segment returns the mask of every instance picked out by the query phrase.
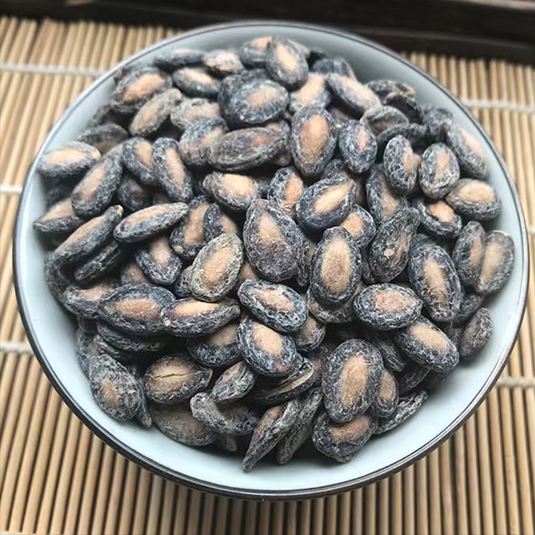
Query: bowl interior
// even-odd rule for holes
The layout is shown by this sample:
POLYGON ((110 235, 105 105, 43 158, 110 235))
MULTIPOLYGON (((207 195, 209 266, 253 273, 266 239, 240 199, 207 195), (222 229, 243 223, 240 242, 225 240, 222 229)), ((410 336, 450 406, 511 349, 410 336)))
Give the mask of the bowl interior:
MULTIPOLYGON (((374 439, 348 464, 339 465, 322 458, 297 458, 283 467, 269 461, 261 462, 249 475, 242 472, 239 458, 203 449, 194 449, 174 442, 154 428, 146 430, 133 423, 119 423, 106 416, 93 400, 88 383, 79 366, 74 352, 75 332, 73 324, 48 291, 43 275, 44 247, 32 227, 33 220, 45 211, 44 184, 32 166, 21 202, 17 224, 15 260, 19 302, 32 343, 50 377, 71 407, 95 431, 118 450, 167 477, 212 491, 255 497, 302 497, 340 490, 378 478, 414 460, 450 433, 475 407, 499 373, 511 349, 520 321, 525 299, 527 272, 526 243, 523 218, 517 197, 500 161, 487 139, 465 110, 443 89, 429 78, 391 53, 357 37, 325 29, 289 24, 252 23, 209 28, 173 38, 152 47, 129 60, 147 62, 157 53, 180 46, 206 50, 237 45, 246 40, 268 34, 290 37, 306 45, 320 48, 333 55, 342 55, 351 62, 360 80, 365 81, 375 78, 390 78, 408 83, 415 88, 420 102, 444 107, 453 112, 456 120, 475 135, 486 149, 491 171, 491 182, 503 200, 503 213, 490 226, 506 230, 514 239, 517 255, 514 271, 505 289, 488 303, 497 329, 483 353, 470 365, 461 364, 437 392, 432 393, 422 409, 396 430, 374 439)), ((111 75, 105 75, 74 103, 47 139, 41 150, 49 150, 75 138, 98 107, 108 98, 114 85, 111 75)))

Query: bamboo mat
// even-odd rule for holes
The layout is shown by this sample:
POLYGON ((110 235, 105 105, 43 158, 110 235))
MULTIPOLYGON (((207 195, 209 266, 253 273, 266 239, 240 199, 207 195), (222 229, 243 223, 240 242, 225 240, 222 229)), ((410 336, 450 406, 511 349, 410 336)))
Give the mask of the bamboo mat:
MULTIPOLYGON (((519 338, 502 379, 473 417, 448 442, 412 467, 366 488, 328 498, 297 502, 259 503, 217 497, 172 484, 134 465, 105 445, 72 414, 47 381, 34 356, 24 352, 25 334, 18 314, 12 280, 11 238, 18 198, 30 162, 50 127, 57 121, 66 107, 99 73, 122 58, 175 32, 161 27, 131 27, 83 22, 69 24, 47 20, 40 22, 0 17, 0 273, 0 350, 0 532, 56 534, 187 534, 242 535, 427 534, 533 534, 535 530, 535 288, 532 269, 528 307, 519 338)), ((431 73, 469 106, 501 150, 515 179, 530 228, 531 258, 534 267, 535 231, 535 68, 498 61, 434 56, 408 53, 411 60, 431 73)))

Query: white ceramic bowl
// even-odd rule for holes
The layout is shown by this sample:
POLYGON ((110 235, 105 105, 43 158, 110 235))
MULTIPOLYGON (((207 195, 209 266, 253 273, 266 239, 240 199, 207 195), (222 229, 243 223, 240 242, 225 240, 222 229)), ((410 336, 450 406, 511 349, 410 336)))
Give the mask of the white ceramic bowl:
MULTIPOLYGON (((503 291, 488 301, 496 328, 488 345, 473 363, 459 365, 438 391, 432 393, 422 409, 394 431, 372 439, 349 464, 337 464, 321 457, 297 458, 283 467, 268 461, 262 462, 250 473, 241 472, 241 458, 205 449, 191 448, 172 441, 154 428, 146 430, 134 423, 118 423, 103 413, 93 400, 88 383, 75 356, 75 331, 73 323, 48 291, 43 274, 44 248, 32 226, 33 220, 45 211, 45 185, 36 172, 35 163, 30 169, 20 203, 15 234, 14 269, 19 306, 32 347, 51 381, 70 408, 103 440, 132 460, 165 477, 202 490, 247 498, 305 498, 348 490, 388 475, 412 463, 437 446, 459 427, 479 405, 498 377, 509 355, 518 332, 526 300, 528 268, 526 228, 518 196, 502 160, 490 140, 468 112, 451 94, 425 73, 392 52, 354 35, 326 28, 290 23, 251 22, 208 27, 185 33, 152 46, 123 62, 119 67, 136 62, 146 62, 161 52, 178 46, 207 50, 237 45, 252 38, 269 34, 284 36, 348 59, 362 82, 377 78, 390 78, 407 83, 415 88, 420 102, 448 108, 460 124, 474 134, 485 148, 491 171, 491 183, 497 190, 503 202, 503 213, 490 225, 508 232, 512 236, 516 249, 516 261, 512 275, 503 291)), ((111 71, 99 79, 72 104, 48 136, 38 155, 77 137, 97 108, 108 99, 114 85, 111 71)))

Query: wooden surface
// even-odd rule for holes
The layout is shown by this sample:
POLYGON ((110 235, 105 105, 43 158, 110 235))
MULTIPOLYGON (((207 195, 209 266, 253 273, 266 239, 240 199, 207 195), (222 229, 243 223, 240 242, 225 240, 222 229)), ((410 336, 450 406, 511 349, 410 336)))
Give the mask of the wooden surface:
MULTIPOLYGON (((151 534, 278 535, 406 534, 439 535, 462 534, 531 535, 535 530, 535 356, 535 289, 532 270, 528 307, 519 339, 501 381, 473 417, 450 440, 415 465, 370 487, 329 498, 299 502, 259 503, 215 497, 169 483, 132 464, 93 436, 60 400, 31 354, 24 353, 26 338, 17 310, 12 281, 11 237, 18 197, 29 164, 50 127, 58 120, 66 106, 93 80, 92 76, 139 49, 175 32, 159 27, 128 27, 110 24, 41 22, 0 17, 0 224, 0 392, 0 532, 56 534, 151 534)), ((515 179, 530 228, 531 260, 535 243, 535 69, 496 60, 476 60, 409 53, 411 60, 431 73, 469 105, 502 152, 515 179)))

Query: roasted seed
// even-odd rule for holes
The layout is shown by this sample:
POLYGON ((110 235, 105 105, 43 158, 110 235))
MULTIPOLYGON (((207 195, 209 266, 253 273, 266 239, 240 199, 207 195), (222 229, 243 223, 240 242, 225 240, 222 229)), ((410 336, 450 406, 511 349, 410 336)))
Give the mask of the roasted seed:
POLYGON ((303 288, 308 287, 309 283, 310 269, 314 252, 316 248, 317 244, 314 242, 307 236, 303 234, 303 240, 301 249, 298 251, 297 266, 296 281, 299 286, 303 288))
POLYGON ((383 371, 383 364, 381 354, 374 346, 362 340, 354 339, 345 342, 338 346, 325 363, 322 376, 322 385, 325 407, 331 419, 339 423, 348 422, 358 415, 364 413, 371 404, 377 394, 383 371))
POLYGON ((100 352, 95 342, 95 337, 93 333, 86 332, 84 329, 79 328, 76 333, 75 352, 82 371, 86 376, 89 376, 89 369, 94 359, 98 359, 100 356, 100 352))
POLYGON ((362 173, 368 171, 375 160, 377 152, 377 146, 375 137, 367 125, 358 121, 347 121, 338 132, 338 145, 344 161, 350 170, 355 173, 362 173))
POLYGON ((185 48, 178 48, 171 51, 168 51, 161 53, 154 58, 154 64, 159 68, 168 72, 172 72, 181 67, 186 67, 184 66, 199 64, 203 61, 204 53, 201 51, 185 48))
POLYGON ((317 348, 322 342, 326 334, 326 327, 320 322, 315 319, 312 315, 308 315, 306 321, 300 330, 296 332, 293 336, 294 341, 296 346, 299 351, 309 352, 317 348))
POLYGON ((77 216, 84 218, 90 218, 100 214, 109 206, 116 191, 122 176, 122 151, 118 149, 110 152, 98 161, 88 172, 73 190, 71 198, 72 206, 77 216))
POLYGON ((253 370, 263 375, 275 377, 288 375, 292 370, 298 357, 295 345, 291 337, 279 333, 247 316, 240 321, 237 333, 237 342, 244 359, 253 370))
POLYGON ((306 358, 302 358, 298 367, 291 372, 288 376, 278 379, 272 379, 261 381, 257 384, 252 393, 252 399, 257 403, 261 405, 272 405, 281 403, 288 400, 293 399, 305 392, 312 387, 315 381, 315 369, 313 363, 306 358))
POLYGON ((447 195, 446 200, 449 205, 458 213, 463 216, 480 221, 485 221, 493 219, 500 213, 502 205, 499 196, 492 186, 480 180, 464 179, 460 179, 456 183, 451 192, 447 195))
POLYGON ((169 245, 169 241, 167 236, 163 235, 153 239, 145 243, 135 251, 135 256, 136 262, 143 271, 150 279, 153 282, 160 285, 169 285, 173 284, 180 274, 182 263, 180 259, 169 245))
POLYGON ((282 133, 266 127, 254 127, 233 131, 218 138, 216 142, 211 145, 208 151, 208 162, 217 169, 225 171, 237 171, 250 169, 261 165, 273 159, 283 149, 285 138, 282 133))
POLYGON ((427 392, 423 390, 420 390, 399 399, 399 401, 395 411, 389 417, 379 419, 374 434, 382 434, 391 430, 399 426, 400 425, 421 408, 428 396, 427 392))
POLYGON ((172 74, 173 81, 177 87, 187 95, 191 97, 199 97, 212 98, 216 97, 219 91, 220 81, 201 68, 195 67, 185 67, 177 70, 172 74))
POLYGON ((171 112, 170 119, 172 124, 181 132, 185 131, 190 125, 202 119, 215 118, 220 118, 221 116, 218 103, 207 99, 197 98, 192 99, 185 99, 171 112))
POLYGON ((141 184, 134 178, 128 174, 123 174, 123 176, 117 190, 117 196, 119 201, 123 207, 134 212, 146 208, 152 204, 152 191, 141 184))
POLYGON ((376 417, 387 418, 395 411, 399 400, 398 384, 393 373, 387 369, 385 369, 382 377, 377 396, 373 403, 372 402, 371 410, 376 417))
POLYGON ((120 247, 119 243, 114 240, 110 240, 107 244, 102 247, 76 267, 73 273, 74 279, 79 283, 88 283, 110 272, 119 265, 123 258, 124 251, 120 247))
POLYGON ((153 335, 147 336, 144 335, 140 336, 124 332, 111 326, 110 324, 98 320, 97 325, 98 334, 112 345, 124 351, 132 353, 156 353, 164 349, 169 344, 169 338, 166 336, 157 336, 153 335))
POLYGON ((355 174, 349 170, 346 164, 340 159, 332 159, 326 167, 324 172, 321 177, 322 179, 333 178, 344 178, 352 181, 355 185, 355 204, 358 205, 365 206, 366 204, 364 180, 364 176, 355 174))
POLYGON ((301 195, 296 207, 297 220, 304 227, 311 230, 323 230, 329 227, 340 224, 348 215, 355 201, 356 189, 355 183, 344 176, 338 177, 324 178, 311 186, 301 195))
POLYGON ((401 136, 395 136, 387 143, 383 157, 383 168, 385 177, 392 189, 397 193, 402 195, 407 194, 413 190, 417 183, 417 174, 418 168, 416 162, 415 156, 410 143, 407 139, 401 136))
POLYGON ((254 385, 256 380, 256 374, 243 360, 230 367, 222 373, 215 383, 211 392, 211 396, 214 401, 219 404, 224 404, 233 402, 243 398, 246 394, 250 392, 254 385))
POLYGON ((153 155, 153 145, 147 140, 140 138, 132 138, 123 143, 123 162, 125 167, 146 186, 153 186, 158 185, 154 174, 153 155))
POLYGON ((356 205, 351 208, 351 210, 345 219, 341 222, 340 226, 348 231, 351 235, 356 243, 357 247, 362 248, 366 247, 374 237, 377 229, 373 218, 370 213, 360 206, 356 205))
POLYGON ((75 177, 88 170, 100 159, 101 155, 98 149, 87 143, 83 143, 78 141, 74 141, 46 153, 41 157, 37 169, 40 174, 47 177, 61 179, 75 177))
POLYGON ((459 276, 462 282, 467 285, 471 285, 475 284, 479 276, 484 256, 485 246, 485 230, 479 222, 470 220, 462 230, 457 240, 452 253, 452 258, 457 270, 459 276))
POLYGON ((298 400, 291 400, 284 404, 268 409, 261 418, 253 433, 249 447, 242 463, 242 467, 245 472, 249 472, 256 464, 261 459, 278 444, 283 437, 288 433, 297 420, 300 408, 300 404, 298 400))
POLYGON ((236 50, 226 49, 216 49, 204 54, 203 61, 204 66, 211 72, 217 76, 224 77, 230 75, 240 74, 244 69, 244 67, 236 50))
POLYGON ((289 99, 289 95, 285 88, 271 80, 254 79, 236 84, 235 90, 231 96, 225 109, 224 114, 233 125, 248 126, 262 125, 281 116, 284 112, 288 105, 289 99))
POLYGON ((328 324, 331 323, 347 323, 357 318, 356 317, 353 308, 353 300, 363 288, 364 286, 361 282, 357 284, 356 292, 345 303, 333 305, 326 304, 316 299, 310 288, 307 290, 306 299, 309 312, 317 319, 321 322, 328 324))
POLYGON ((94 343, 95 343, 100 355, 104 355, 110 357, 124 365, 131 365, 138 360, 138 355, 133 353, 128 352, 115 347, 102 337, 98 333, 94 338, 94 343))
POLYGON ((244 43, 241 47, 239 52, 241 60, 248 68, 264 66, 266 57, 268 44, 272 41, 273 37, 269 36, 263 36, 244 43))
POLYGON ((423 367, 415 362, 411 360, 398 376, 398 387, 400 395, 404 395, 413 390, 424 381, 430 372, 428 368, 423 367))
POLYGON ((236 323, 231 323, 219 329, 207 336, 189 339, 187 343, 188 350, 193 359, 208 367, 215 368, 228 366, 237 362, 240 358, 240 352, 237 345, 236 338, 236 333, 238 326, 236 323))
POLYGON ((428 200, 423 197, 419 197, 413 200, 413 206, 418 210, 420 217, 420 224, 428 233, 438 238, 453 239, 458 237, 461 232, 462 226, 462 219, 444 200, 428 200))
POLYGON ((320 175, 333 155, 336 145, 336 136, 333 119, 328 112, 323 109, 311 106, 300 109, 292 118, 292 127, 290 141, 290 149, 296 166, 304 176, 310 177, 320 175))
POLYGON ((120 330, 139 335, 157 334, 164 332, 164 324, 159 314, 165 306, 172 304, 175 300, 173 294, 166 289, 149 285, 125 285, 107 293, 99 302, 98 311, 100 318, 109 323, 114 327, 120 330))
POLYGON ((402 136, 410 142, 414 151, 423 151, 428 146, 427 129, 422 125, 414 123, 407 124, 400 124, 387 129, 377 136, 378 155, 380 158, 383 154, 387 144, 391 139, 397 136, 402 136))
POLYGON ((151 401, 162 404, 178 404, 189 399, 208 385, 212 375, 212 370, 199 365, 191 360, 186 354, 176 353, 159 359, 148 367, 143 378, 144 389, 147 396, 151 401))
POLYGON ((207 198, 201 196, 193 199, 188 205, 189 210, 187 215, 183 220, 173 231, 170 236, 170 243, 175 252, 182 258, 189 260, 193 260, 205 244, 203 221, 205 213, 210 205, 207 198))
POLYGON ((95 147, 103 155, 120 145, 128 136, 126 130, 119 125, 110 123, 95 127, 86 129, 77 139, 78 142, 86 143, 95 147))
POLYGON ((487 308, 480 308, 468 322, 462 334, 459 345, 459 353, 461 358, 465 360, 473 359, 486 345, 492 334, 493 324, 490 312, 487 308))
POLYGON ((376 429, 376 421, 371 415, 367 414, 360 415, 348 422, 343 424, 332 422, 327 413, 323 412, 316 420, 312 436, 312 439, 317 450, 324 455, 332 458, 339 462, 346 463, 350 461, 355 455, 368 441, 374 433, 376 429))
POLYGON ((474 293, 466 293, 463 297, 461 303, 458 314, 455 317, 453 321, 453 326, 457 326, 465 324, 474 314, 482 305, 485 299, 485 296, 474 293))
POLYGON ((203 187, 207 193, 211 195, 218 203, 233 211, 246 211, 254 200, 261 198, 261 191, 259 183, 252 177, 238 174, 214 172, 206 176, 203 182, 203 187))
POLYGON ((137 112, 129 126, 130 133, 134 136, 148 137, 154 134, 160 130, 169 117, 171 112, 178 104, 182 99, 182 95, 179 90, 173 88, 156 95, 143 105, 137 112))
POLYGON ((149 410, 155 426, 165 435, 171 439, 190 446, 204 446, 212 443, 217 439, 217 434, 209 427, 192 416, 190 408, 186 405, 169 406, 154 404, 150 404, 149 410))
POLYGON ((130 260, 124 265, 121 270, 121 285, 134 284, 134 285, 141 284, 152 284, 150 280, 141 269, 134 260, 130 260))
POLYGON ((407 365, 410 360, 400 352, 392 340, 391 335, 386 331, 377 332, 371 329, 364 329, 364 337, 370 342, 379 350, 383 359, 384 366, 396 372, 401 372, 407 365))
POLYGON ((265 65, 266 69, 272 78, 289 89, 296 89, 302 86, 306 82, 308 75, 308 65, 299 48, 290 40, 278 38, 274 38, 268 43, 265 58, 265 65))
POLYGON ((144 66, 139 68, 135 68, 124 76, 117 84, 116 88, 111 97, 110 103, 113 110, 122 115, 129 115, 138 110, 155 95, 171 88, 172 84, 171 77, 154 67, 150 66, 144 66))
POLYGON ((444 130, 446 142, 455 155, 462 169, 466 175, 475 179, 486 179, 489 175, 489 168, 486 160, 485 151, 479 140, 471 133, 454 122, 450 121, 445 124, 444 130))
POLYGON ((398 81, 386 79, 376 79, 378 80, 373 80, 367 83, 366 86, 379 96, 382 99, 393 93, 400 93, 410 97, 415 97, 416 94, 413 88, 404 83, 398 81))
POLYGON ((408 124, 408 119, 403 113, 394 107, 386 106, 376 106, 378 107, 368 109, 362 116, 361 121, 363 124, 367 124, 373 134, 377 136, 386 130, 395 126, 408 124))
POLYGON ((439 108, 434 106, 423 106, 422 108, 424 112, 423 123, 427 128, 430 139, 436 142, 445 142, 445 127, 452 120, 453 116, 451 112, 443 108, 439 108))
POLYGON ((361 277, 361 258, 360 251, 354 239, 348 231, 340 227, 333 227, 324 232, 323 237, 315 251, 313 256, 310 274, 310 288, 316 298, 320 301, 327 304, 341 304, 345 302, 354 294, 361 277))
POLYGON ((412 238, 416 232, 419 222, 418 212, 413 208, 407 208, 396 212, 389 220, 382 224, 371 244, 368 257, 372 273, 376 280, 380 282, 389 282, 401 273, 406 266, 409 259, 409 255, 412 238))
POLYGON ((94 218, 84 224, 76 230, 62 243, 57 248, 53 254, 53 261, 58 265, 72 264, 87 258, 97 251, 111 236, 116 226, 121 219, 124 209, 120 206, 114 206, 109 208, 100 216, 94 218))
POLYGON ((201 168, 207 166, 207 157, 208 149, 220 138, 228 131, 227 125, 223 119, 217 118, 209 118, 197 121, 188 126, 180 138, 179 146, 179 150, 182 160, 187 166, 192 167, 201 168))
POLYGON ((392 330, 408 326, 415 321, 421 312, 422 302, 412 290, 393 284, 378 284, 365 288, 355 299, 353 304, 355 312, 359 320, 368 326, 378 330, 392 330))
POLYGON ((456 158, 452 151, 445 145, 441 143, 436 143, 428 147, 423 154, 419 169, 419 184, 426 196, 435 199, 439 199, 445 196, 454 188, 456 183, 460 177, 460 169, 456 158))
POLYGON ((117 288, 119 284, 115 279, 111 279, 97 282, 86 287, 82 287, 74 285, 67 287, 63 295, 63 303, 66 308, 74 314, 83 318, 94 319, 98 319, 97 307, 101 297, 108 291, 117 288))
POLYGON ((458 313, 462 297, 462 287, 452 259, 442 247, 435 245, 421 245, 412 248, 408 265, 408 275, 411 286, 423 302, 431 318, 437 322, 448 322, 453 320, 458 313))
POLYGON ((278 205, 281 210, 291 217, 295 218, 296 205, 306 188, 302 178, 296 168, 292 166, 290 167, 283 167, 276 172, 271 181, 268 193, 268 200, 278 205))
POLYGON ((209 242, 215 238, 224 234, 234 234, 240 237, 241 233, 241 230, 237 223, 217 204, 214 203, 207 209, 204 215, 203 221, 204 235, 206 242, 209 242))
POLYGON ((114 235, 118 241, 130 243, 142 241, 150 238, 176 225, 188 212, 188 206, 182 202, 156 205, 143 209, 128 216, 115 228, 114 235))
POLYGON ((223 299, 216 303, 209 303, 192 298, 183 298, 165 307, 162 311, 161 318, 163 322, 165 329, 176 336, 198 336, 213 333, 240 315, 240 308, 237 302, 231 299, 223 299))
POLYGON ((323 396, 322 392, 320 388, 315 388, 302 396, 299 400, 300 407, 299 412, 294 423, 287 434, 282 438, 277 447, 277 463, 282 464, 287 463, 295 453, 312 434, 313 422, 315 416, 321 404, 323 396))
POLYGON ((382 101, 384 105, 394 107, 400 111, 408 118, 411 123, 422 123, 424 114, 419 104, 413 96, 398 90, 394 90, 383 97, 382 101))
POLYGON ((33 227, 40 232, 53 235, 62 234, 70 234, 83 224, 84 220, 77 216, 74 212, 70 197, 56 203, 42 216, 33 223, 33 227))
POLYGON ((314 62, 311 71, 314 73, 319 73, 325 75, 333 73, 338 74, 356 79, 356 77, 352 67, 346 59, 342 57, 323 57, 314 62))
POLYGON ((402 351, 409 357, 417 363, 424 367, 434 371, 443 372, 447 372, 454 368, 458 362, 459 356, 457 349, 441 329, 421 315, 413 324, 406 328, 399 331, 394 338, 395 342, 402 351))
POLYGON ((485 238, 483 259, 479 273, 474 286, 477 293, 485 295, 497 292, 505 285, 511 274, 514 264, 514 243, 511 237, 506 232, 496 230, 487 233, 485 238))
POLYGON ((392 188, 387 179, 382 165, 373 165, 368 178, 366 181, 366 194, 368 209, 377 224, 380 225, 387 221, 400 211, 408 207, 408 202, 405 196, 400 195, 392 188))
POLYGON ((350 112, 355 114, 358 119, 368 110, 382 104, 375 93, 367 87, 361 84, 356 80, 350 77, 334 73, 328 75, 327 80, 330 88, 341 105, 350 112))
POLYGON ((274 205, 264 200, 255 200, 247 211, 246 219, 243 230, 243 238, 248 260, 251 264, 262 276, 271 281, 278 282, 290 278, 296 273, 298 257, 303 241, 302 234, 295 221, 288 216, 274 205))
POLYGON ((137 413, 141 400, 142 393, 137 380, 124 366, 110 357, 102 355, 99 358, 91 360, 89 366, 89 378, 91 390, 96 402, 103 411, 113 418, 122 421, 126 421, 132 419, 137 413))
POLYGON ((199 393, 192 398, 190 402, 190 406, 194 417, 220 434, 227 434, 236 436, 249 435, 258 423, 259 419, 256 413, 245 405, 233 404, 218 406, 208 393, 199 393))
POLYGON ((209 242, 197 255, 192 265, 189 283, 190 290, 195 297, 210 302, 217 301, 229 293, 236 284, 241 266, 243 262, 243 245, 239 237, 234 234, 224 234, 209 242))
POLYGON ((330 92, 327 87, 325 76, 321 74, 310 73, 306 82, 301 88, 291 93, 290 98, 289 110, 294 113, 305 107, 312 106, 318 108, 326 108, 331 101, 332 97, 330 92))

